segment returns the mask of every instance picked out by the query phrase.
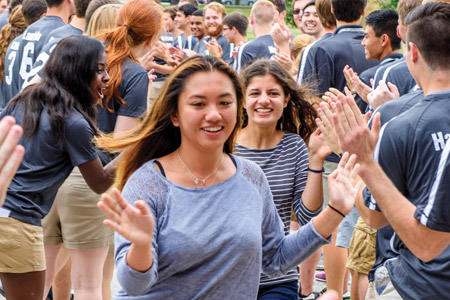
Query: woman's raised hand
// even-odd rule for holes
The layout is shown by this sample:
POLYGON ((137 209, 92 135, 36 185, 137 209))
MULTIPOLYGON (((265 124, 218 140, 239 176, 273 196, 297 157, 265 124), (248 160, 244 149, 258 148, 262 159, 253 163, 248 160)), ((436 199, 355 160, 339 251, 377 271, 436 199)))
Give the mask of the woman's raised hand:
POLYGON ((321 160, 322 165, 326 157, 332 153, 332 151, 327 142, 326 138, 320 128, 316 128, 316 129, 311 135, 309 139, 308 147, 310 158, 310 160, 314 159, 321 160))
POLYGON ((117 232, 130 242, 139 245, 146 245, 152 242, 154 226, 154 219, 151 210, 143 200, 138 200, 134 203, 135 207, 130 204, 122 197, 120 191, 115 188, 112 190, 113 198, 107 194, 102 194, 102 200, 96 205, 107 215, 108 219, 104 220, 104 224, 117 232))

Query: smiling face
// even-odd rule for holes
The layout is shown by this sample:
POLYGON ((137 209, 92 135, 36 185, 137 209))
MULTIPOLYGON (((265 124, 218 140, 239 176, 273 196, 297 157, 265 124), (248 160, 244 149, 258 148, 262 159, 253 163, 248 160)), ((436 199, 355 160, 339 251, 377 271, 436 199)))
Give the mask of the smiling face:
POLYGON ((178 99, 178 109, 176 115, 170 117, 173 125, 180 128, 181 138, 181 143, 193 149, 212 151, 219 149, 223 149, 224 144, 231 134, 236 125, 237 117, 237 102, 235 89, 229 77, 223 73, 218 71, 210 72, 198 72, 188 77, 184 84, 184 88, 178 99))
POLYGON ((290 97, 286 97, 282 87, 275 79, 272 75, 265 75, 263 76, 256 76, 251 79, 246 89, 245 104, 245 108, 247 113, 249 126, 251 124, 262 126, 271 126, 275 127, 278 121, 282 116, 284 108, 286 107, 290 97))
POLYGON ((318 15, 316 11, 316 7, 313 5, 311 5, 304 9, 303 14, 301 21, 301 29, 304 33, 315 37, 316 39, 320 38, 321 34, 323 30, 323 27, 320 22, 318 15))
POLYGON ((200 40, 202 38, 206 35, 205 31, 205 27, 203 21, 203 17, 201 16, 191 16, 191 23, 190 21, 191 26, 191 30, 193 35, 200 40))
POLYGON ((365 54, 366 60, 375 59, 379 61, 381 60, 383 52, 383 48, 382 46, 383 40, 383 36, 377 37, 375 32, 372 27, 373 26, 367 25, 365 30, 364 33, 364 37, 361 43, 365 50, 365 54))
POLYGON ((102 100, 104 96, 103 93, 103 89, 107 88, 108 87, 107 82, 108 82, 110 78, 108 74, 106 55, 103 51, 98 60, 98 65, 93 79, 91 82, 90 86, 94 99, 93 98, 93 103, 98 103, 102 100))
POLYGON ((211 9, 206 9, 206 11, 204 11, 204 21, 206 33, 208 35, 215 38, 219 37, 222 33, 222 14, 210 8, 211 9))
POLYGON ((297 27, 301 29, 301 21, 303 13, 304 6, 310 1, 308 0, 299 0, 294 3, 293 10, 293 18, 295 23, 297 27))

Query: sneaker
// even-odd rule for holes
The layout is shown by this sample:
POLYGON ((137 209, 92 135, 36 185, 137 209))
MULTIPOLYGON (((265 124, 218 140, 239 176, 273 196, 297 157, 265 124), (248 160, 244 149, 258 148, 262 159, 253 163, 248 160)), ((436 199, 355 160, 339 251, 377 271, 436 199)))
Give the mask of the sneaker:
POLYGON ((350 292, 348 291, 344 293, 343 296, 343 300, 350 300, 350 292))
POLYGON ((315 275, 315 279, 319 281, 326 282, 326 277, 325 273, 319 273, 315 275))

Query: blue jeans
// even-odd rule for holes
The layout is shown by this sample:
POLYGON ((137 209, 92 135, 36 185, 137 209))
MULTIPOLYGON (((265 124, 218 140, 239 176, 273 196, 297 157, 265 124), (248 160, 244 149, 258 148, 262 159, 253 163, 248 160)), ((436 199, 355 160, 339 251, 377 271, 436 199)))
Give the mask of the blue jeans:
POLYGON ((278 284, 261 286, 259 287, 258 296, 258 300, 298 300, 298 282, 296 281, 287 282, 278 284))

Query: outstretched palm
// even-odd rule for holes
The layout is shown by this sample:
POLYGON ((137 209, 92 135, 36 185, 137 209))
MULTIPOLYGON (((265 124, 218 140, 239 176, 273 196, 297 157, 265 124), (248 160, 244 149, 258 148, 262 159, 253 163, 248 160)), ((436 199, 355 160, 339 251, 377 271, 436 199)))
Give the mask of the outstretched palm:
POLYGON ((113 193, 114 199, 110 196, 106 194, 102 195, 102 201, 98 203, 98 207, 109 217, 103 223, 120 234, 129 241, 138 245, 143 245, 151 243, 153 235, 154 225, 154 219, 152 213, 143 200, 139 200, 135 202, 136 208, 123 199, 119 190, 113 188, 113 193))

